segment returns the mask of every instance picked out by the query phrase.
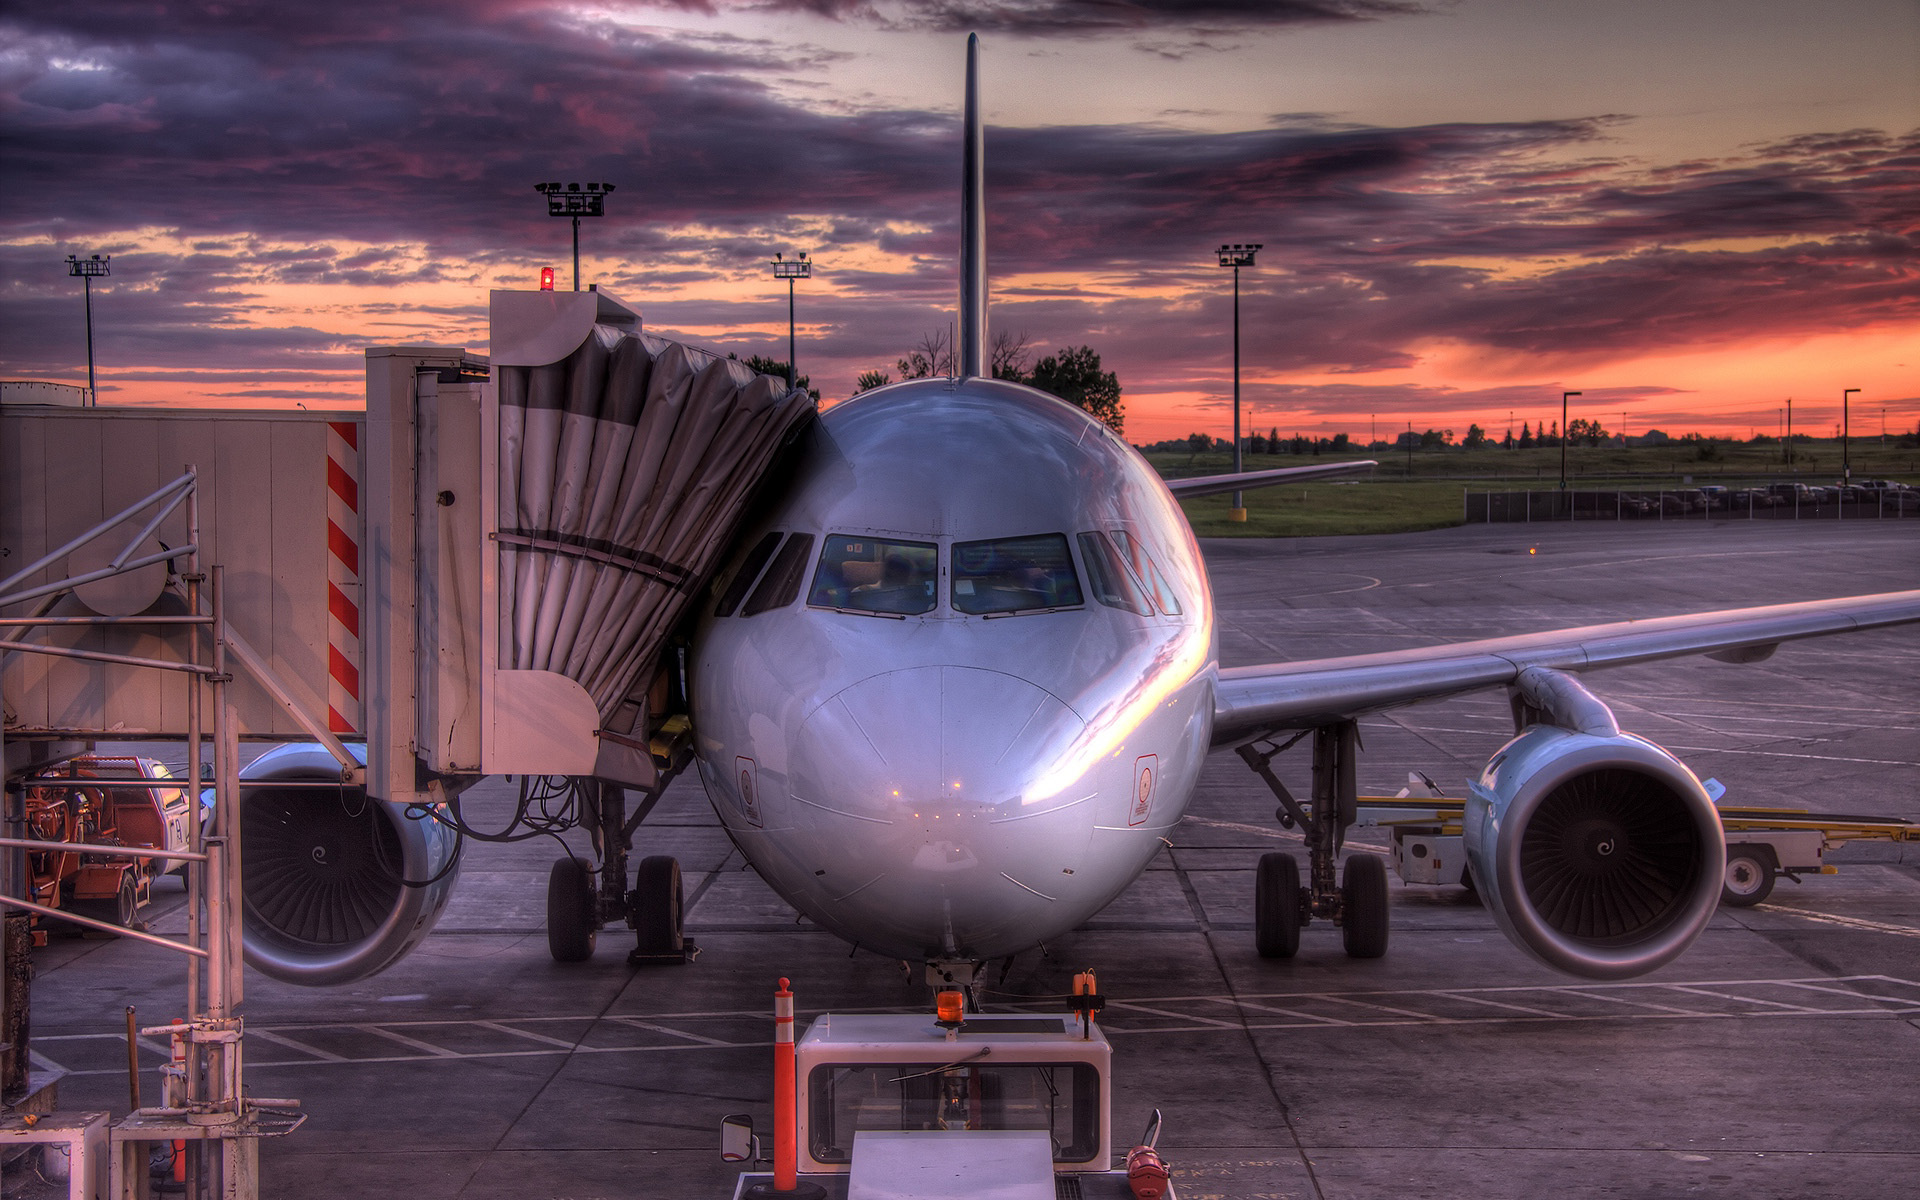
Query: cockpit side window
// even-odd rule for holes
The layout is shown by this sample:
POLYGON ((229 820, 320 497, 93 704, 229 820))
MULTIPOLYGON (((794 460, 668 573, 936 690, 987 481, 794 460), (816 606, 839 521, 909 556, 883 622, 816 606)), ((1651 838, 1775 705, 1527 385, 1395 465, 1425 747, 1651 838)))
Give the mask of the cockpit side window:
POLYGON ((731 616, 772 554, 782 535, 779 530, 768 533, 753 546, 741 561, 722 594, 716 606, 714 616, 719 617, 731 616))
POLYGON ((1084 602, 1065 535, 1057 533, 1012 538, 955 543, 952 548, 952 605, 956 611, 969 614, 996 614, 1079 606, 1084 602))
POLYGON ((1178 616, 1182 611, 1178 599, 1143 543, 1123 530, 1112 530, 1112 536, 1133 573, 1146 588, 1163 612, 1171 616, 1178 616))
POLYGON ((929 542, 905 541, 843 535, 826 536, 808 599, 808 605, 841 610, 900 616, 926 613, 935 607, 938 563, 937 545, 929 542))
POLYGON ((749 616, 791 604, 797 596, 814 539, 810 534, 793 534, 781 547, 768 570, 745 604, 741 615, 749 616))
POLYGON ((1081 532, 1078 538, 1091 592, 1101 604, 1146 616, 1153 616, 1153 606, 1127 569, 1111 542, 1096 532, 1081 532))

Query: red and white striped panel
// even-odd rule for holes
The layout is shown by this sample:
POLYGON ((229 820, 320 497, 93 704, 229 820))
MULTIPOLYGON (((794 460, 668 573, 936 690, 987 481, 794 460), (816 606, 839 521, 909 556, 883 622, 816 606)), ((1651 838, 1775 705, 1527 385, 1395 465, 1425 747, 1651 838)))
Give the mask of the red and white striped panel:
POLYGON ((360 473, 357 423, 331 421, 328 426, 327 503, 329 666, 328 714, 329 728, 334 733, 360 733, 362 726, 360 667, 361 663, 359 545, 361 522, 358 495, 360 473))

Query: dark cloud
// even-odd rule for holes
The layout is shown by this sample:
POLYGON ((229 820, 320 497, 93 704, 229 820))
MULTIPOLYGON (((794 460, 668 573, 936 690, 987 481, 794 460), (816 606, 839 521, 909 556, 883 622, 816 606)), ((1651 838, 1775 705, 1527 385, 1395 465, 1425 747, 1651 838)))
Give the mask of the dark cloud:
MULTIPOLYGON (((819 109, 786 97, 781 56, 749 38, 652 33, 533 0, 195 6, 83 0, 0 18, 11 53, 0 64, 0 373, 68 377, 85 355, 78 289, 60 267, 66 253, 112 253, 115 273, 95 294, 102 369, 133 363, 153 380, 254 371, 253 386, 356 378, 363 344, 421 324, 480 349, 487 287, 566 263, 568 226, 545 216, 535 180, 605 180, 618 189, 581 236, 603 284, 639 302, 650 326, 784 357, 785 290, 765 278, 765 303, 725 300, 778 248, 814 251, 818 281, 802 288, 803 366, 835 392, 949 320, 954 286, 956 117, 949 111, 819 109), (381 299, 357 308, 374 327, 346 329, 333 313, 282 311, 264 328, 257 311, 270 288, 335 288, 381 299), (908 274, 840 265, 904 255, 908 274), (468 288, 473 305, 443 303, 468 288)), ((1215 392, 1229 357, 1229 279, 1211 260, 1219 242, 1263 242, 1259 265, 1241 276, 1246 353, 1262 372, 1354 373, 1412 366, 1436 339, 1553 366, 1591 355, 1773 335, 1799 338, 1912 318, 1920 299, 1920 135, 1861 130, 1794 138, 1729 157, 1648 167, 1617 155, 1620 117, 1374 128, 1292 113, 1257 131, 1201 133, 1151 125, 992 130, 989 146, 991 268, 1003 286, 992 309, 995 327, 1028 330, 1038 346, 1101 345, 1131 390, 1215 392)), ((908 14, 1017 13, 1035 30, 1048 21, 1230 24, 1255 10, 1350 19, 1400 12, 1401 5, 1058 3, 917 6, 908 14)), ((846 20, 902 19, 905 8, 828 1, 795 7, 846 20)), ((1255 378, 1248 390, 1259 403, 1307 403, 1309 398, 1255 378)), ((1352 405, 1355 395, 1337 386, 1314 395, 1352 405)))

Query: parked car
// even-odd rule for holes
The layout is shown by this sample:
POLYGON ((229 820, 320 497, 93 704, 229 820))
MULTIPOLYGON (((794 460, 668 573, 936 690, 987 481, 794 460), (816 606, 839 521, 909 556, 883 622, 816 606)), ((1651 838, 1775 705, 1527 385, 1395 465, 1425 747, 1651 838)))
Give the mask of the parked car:
POLYGON ((1781 503, 1775 495, 1763 488, 1744 488, 1733 493, 1730 499, 1730 510, 1736 512, 1743 512, 1755 509, 1771 509, 1781 503))
POLYGON ((1704 497, 1709 510, 1723 510, 1727 508, 1732 492, 1731 488, 1721 485, 1703 485, 1696 489, 1699 494, 1704 497))

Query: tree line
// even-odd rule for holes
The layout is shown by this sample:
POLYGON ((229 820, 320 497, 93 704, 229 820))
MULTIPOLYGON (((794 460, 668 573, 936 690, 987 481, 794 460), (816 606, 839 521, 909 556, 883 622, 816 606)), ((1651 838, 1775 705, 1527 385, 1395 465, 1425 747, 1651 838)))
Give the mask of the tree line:
MULTIPOLYGON (((1115 372, 1103 370, 1100 355, 1088 345, 1062 347, 1053 354, 1035 359, 1028 334, 995 333, 990 350, 990 370, 993 377, 1029 385, 1076 405, 1118 433, 1123 433, 1125 416, 1121 385, 1115 372)), ((943 330, 928 333, 893 365, 902 380, 951 376, 957 373, 957 359, 950 334, 943 330)), ((855 395, 895 381, 888 371, 875 369, 863 372, 857 377, 855 395)))

